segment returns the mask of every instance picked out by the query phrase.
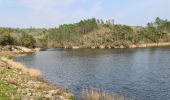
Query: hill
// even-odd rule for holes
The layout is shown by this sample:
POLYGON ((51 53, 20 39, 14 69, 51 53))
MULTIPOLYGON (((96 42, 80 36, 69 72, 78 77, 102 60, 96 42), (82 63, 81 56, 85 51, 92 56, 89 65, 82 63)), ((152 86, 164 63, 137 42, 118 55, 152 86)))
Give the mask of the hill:
POLYGON ((69 24, 65 24, 61 25, 57 28, 43 29, 37 29, 33 28, 23 29, 1 28, 0 29, 0 44, 3 45, 13 44, 20 45, 33 48, 34 47, 38 46, 39 47, 47 47, 68 48, 80 48, 103 48, 105 47, 109 48, 113 47, 115 48, 123 46, 124 47, 128 47, 131 45, 135 45, 152 43, 169 42, 170 40, 170 21, 161 19, 158 16, 155 21, 147 24, 147 27, 137 26, 133 26, 114 24, 114 20, 108 20, 105 22, 102 20, 97 20, 94 18, 85 20, 81 20, 79 23, 69 24))

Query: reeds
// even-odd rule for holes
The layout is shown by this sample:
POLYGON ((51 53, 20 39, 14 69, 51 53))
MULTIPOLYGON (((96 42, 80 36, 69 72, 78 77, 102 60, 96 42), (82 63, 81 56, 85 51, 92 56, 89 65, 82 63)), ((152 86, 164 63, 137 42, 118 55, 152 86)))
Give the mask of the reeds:
POLYGON ((93 90, 95 89, 89 89, 91 90, 87 90, 83 91, 82 96, 82 100, 137 100, 135 98, 131 98, 125 97, 116 93, 109 93, 101 91, 93 90))
POLYGON ((10 67, 16 69, 20 70, 24 73, 28 73, 29 75, 33 77, 37 77, 41 76, 41 72, 39 70, 32 68, 27 68, 24 64, 16 62, 12 60, 8 59, 4 57, 3 57, 0 59, 10 65, 10 67))

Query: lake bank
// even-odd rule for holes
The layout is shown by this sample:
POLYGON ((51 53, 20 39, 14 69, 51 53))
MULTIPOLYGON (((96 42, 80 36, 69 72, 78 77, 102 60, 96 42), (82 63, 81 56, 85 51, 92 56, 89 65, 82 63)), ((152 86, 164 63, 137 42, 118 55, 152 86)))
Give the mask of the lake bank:
POLYGON ((170 69, 169 57, 170 47, 166 47, 147 48, 127 49, 80 49, 76 50, 68 49, 47 49, 46 51, 42 51, 30 54, 26 56, 16 57, 15 61, 21 62, 25 64, 31 68, 35 68, 40 69, 42 73, 44 78, 50 83, 57 84, 72 90, 74 94, 82 96, 82 91, 90 89, 95 89, 100 91, 104 91, 110 93, 117 93, 124 96, 131 97, 135 97, 139 100, 157 100, 166 99, 170 98, 168 94, 169 92, 169 87, 170 81, 168 77, 164 77, 169 75, 170 69))
POLYGON ((86 46, 81 45, 83 46, 71 45, 67 45, 55 47, 56 48, 72 49, 89 49, 87 48, 94 49, 109 49, 113 48, 117 49, 121 49, 125 48, 123 49, 130 48, 142 48, 153 47, 157 47, 170 46, 170 42, 159 42, 157 43, 148 43, 134 44, 125 44, 127 45, 124 44, 120 45, 108 44, 104 44, 96 46, 92 45, 93 46, 88 46, 84 45, 86 46))
MULTIPOLYGON (((96 88, 104 86, 103 88, 114 90, 112 92, 117 92, 123 95, 128 96, 130 96, 126 94, 132 94, 130 97, 132 96, 136 97, 139 95, 135 96, 136 92, 141 95, 145 98, 144 93, 149 93, 146 91, 144 92, 138 91, 130 85, 127 86, 126 84, 130 84, 129 81, 137 80, 135 84, 136 84, 137 87, 142 88, 141 90, 145 89, 144 87, 140 87, 140 83, 143 82, 148 82, 152 81, 146 79, 145 75, 149 74, 147 67, 149 68, 153 68, 155 65, 157 70, 161 70, 161 72, 168 71, 167 67, 163 67, 159 68, 164 65, 157 66, 159 64, 169 64, 164 57, 169 54, 168 53, 169 47, 166 48, 162 47, 164 53, 160 52, 161 48, 154 48, 132 49, 102 49, 104 50, 96 49, 92 50, 90 49, 74 50, 56 49, 56 51, 51 50, 36 52, 37 53, 32 53, 26 56, 23 56, 20 58, 26 62, 31 60, 32 63, 38 63, 34 65, 25 64, 28 66, 32 69, 36 68, 41 70, 41 72, 46 71, 47 71, 47 75, 45 72, 44 74, 45 77, 48 82, 55 84, 66 82, 66 85, 73 84, 77 90, 78 89, 82 88, 80 86, 84 87, 89 86, 97 86, 96 88), (147 66, 149 65, 146 63, 154 62, 156 64, 152 66, 151 66, 147 66), (157 58, 161 58, 164 59, 159 61, 163 63, 158 63, 157 58), (135 90, 134 91, 130 91, 126 90, 131 88, 135 90), (114 80, 113 77, 117 77, 118 80, 114 80), (105 81, 108 82, 109 85, 106 85, 105 81), (125 90, 123 93, 121 91, 122 89, 125 90), (161 57, 157 57, 158 55, 162 55, 161 57), (31 59, 27 59, 27 57, 31 57, 31 59), (133 72, 127 72, 127 70, 132 71, 133 72), (120 92, 119 90, 115 90, 115 89, 119 89, 120 86, 120 92), (134 74, 133 75, 129 75, 130 73, 134 74), (144 52, 146 53, 142 54, 140 54, 144 52), (137 60, 138 58, 139 62, 135 60, 137 60), (117 63, 119 62, 119 59, 121 63, 117 63), (53 64, 52 66, 53 62, 54 60, 54 66, 53 64), (126 65, 121 65, 121 64, 125 64, 126 65), (56 80, 54 79, 59 79, 60 80, 56 80), (140 80, 140 79, 144 79, 145 80, 140 80), (111 78, 107 78, 111 76, 111 78), (52 81, 56 81, 56 83, 54 82, 52 81), (106 65, 109 64, 110 62, 110 65, 106 65), (126 53, 124 52, 127 51, 126 53), (154 55, 152 54, 155 53, 154 55), (127 64, 126 62, 127 59, 127 64), (145 64, 147 65, 142 65, 145 64), (130 68, 133 67, 135 68, 130 68), (147 71, 142 71, 145 70, 147 71), (47 79, 49 78, 50 80, 47 79)), ((102 95, 106 96, 111 93, 108 91, 109 93, 104 94, 102 93, 98 94, 98 92, 91 92, 91 91, 86 94, 84 98, 92 98, 96 96, 96 98, 102 97, 102 95)), ((150 88, 150 84, 154 84, 152 86, 156 85, 152 82, 147 85, 148 84, 144 83, 148 87, 153 91, 158 89, 162 87, 162 85, 158 88, 150 88)), ((5 72, 5 73, 10 71, 12 69, 16 69, 9 66, 9 70, 5 71, 3 69, 2 73, 5 72)), ((14 65, 14 64, 10 59, 8 66, 14 65)), ((10 51, 3 54, 4 55, 12 55, 10 51)), ((25 71, 27 76, 28 75, 27 68, 25 71)), ((147 76, 153 78, 152 74, 147 76)), ((157 75, 157 71, 152 72, 157 75)), ((29 82, 27 80, 26 86, 27 86, 29 82)), ((160 73, 157 77, 161 76, 161 74, 160 73)), ((20 71, 23 73, 22 68, 20 71)), ((107 96, 109 97, 109 99, 112 95, 107 96)), ((125 97, 121 96, 119 97, 123 98, 125 97)), ((17 62, 22 62, 21 60, 17 62)), ((164 95, 162 94, 164 93, 160 94, 159 95, 164 95)), ((159 84, 160 86, 159 82, 156 84, 159 84)), ((166 88, 165 91, 167 91, 166 88)), ((25 53, 20 53, 23 54, 25 53)), ((8 65, 3 65, 6 66, 8 65)), ((13 79, 16 80, 18 79, 13 79)), ((4 82, 3 85, 4 87, 4 82)), ((150 99, 153 100, 155 99, 150 99)))
POLYGON ((0 54, 0 81, 1 79, 0 86, 0 95, 0 99, 18 99, 16 100, 25 99, 30 100, 30 99, 34 100, 41 99, 60 100, 77 100, 81 99, 86 100, 99 100, 102 98, 104 98, 104 100, 108 100, 117 99, 125 100, 125 97, 121 95, 114 93, 103 92, 96 90, 91 89, 89 90, 84 91, 81 97, 78 98, 73 95, 69 90, 60 86, 54 85, 49 83, 42 78, 42 73, 38 70, 34 68, 29 68, 25 65, 21 63, 15 61, 9 58, 19 56, 25 56, 30 53, 33 53, 40 50, 38 49, 30 49, 23 47, 18 47, 21 48, 25 48, 21 50, 23 51, 17 50, 10 50, 11 47, 7 46, 2 48, 9 48, 4 51, 1 51, 0 54))
POLYGON ((26 54, 28 53, 37 51, 37 49, 35 49, 33 50, 22 47, 22 52, 17 50, 9 51, 0 51, 0 91, 0 99, 18 99, 16 100, 24 99, 28 100, 33 99, 33 100, 38 99, 46 99, 69 100, 73 100, 74 98, 73 94, 70 93, 64 89, 55 85, 53 85, 43 80, 41 76, 41 72, 39 70, 31 68, 29 68, 26 66, 20 63, 14 61, 10 59, 7 59, 13 56, 17 56, 22 54, 26 54))

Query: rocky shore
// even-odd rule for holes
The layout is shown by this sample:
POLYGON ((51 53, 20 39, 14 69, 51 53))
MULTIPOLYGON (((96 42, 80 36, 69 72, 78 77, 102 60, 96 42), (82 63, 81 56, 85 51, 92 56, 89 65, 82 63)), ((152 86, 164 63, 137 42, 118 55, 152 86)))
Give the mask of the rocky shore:
POLYGON ((12 45, 9 45, 5 46, 0 46, 0 52, 5 51, 11 51, 15 53, 27 53, 34 52, 42 50, 41 48, 37 48, 31 49, 24 47, 12 45))
POLYGON ((22 47, 11 46, 7 46, 5 47, 1 47, 0 52, 0 100, 73 100, 75 99, 74 95, 63 89, 54 85, 50 84, 42 79, 41 76, 41 72, 35 69, 32 69, 28 68, 24 65, 14 61, 8 59, 8 57, 15 56, 19 54, 23 54, 35 51, 38 51, 34 49, 34 50, 22 47))
POLYGON ((170 46, 170 42, 160 42, 158 43, 149 43, 135 44, 120 45, 116 45, 112 44, 114 45, 110 44, 111 45, 107 44, 103 44, 98 46, 65 46, 61 48, 70 49, 77 49, 86 48, 97 49, 97 48, 101 49, 105 49, 118 48, 140 48, 155 47, 170 46))

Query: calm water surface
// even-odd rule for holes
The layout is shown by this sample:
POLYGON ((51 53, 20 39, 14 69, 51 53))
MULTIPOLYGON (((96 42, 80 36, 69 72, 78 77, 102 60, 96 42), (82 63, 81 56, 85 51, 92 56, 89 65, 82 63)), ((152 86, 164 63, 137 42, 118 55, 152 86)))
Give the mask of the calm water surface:
POLYGON ((30 54, 26 56, 20 57, 15 58, 15 60, 23 63, 34 68, 40 69, 42 71, 44 79, 52 83, 57 84, 63 86, 72 90, 79 95, 83 89, 93 88, 105 91, 114 92, 121 94, 125 96, 134 97, 138 98, 140 100, 170 100, 170 47, 162 47, 158 48, 151 48, 129 49, 115 49, 105 50, 93 49, 95 50, 89 49, 74 50, 54 49, 50 49, 48 50, 30 54))

